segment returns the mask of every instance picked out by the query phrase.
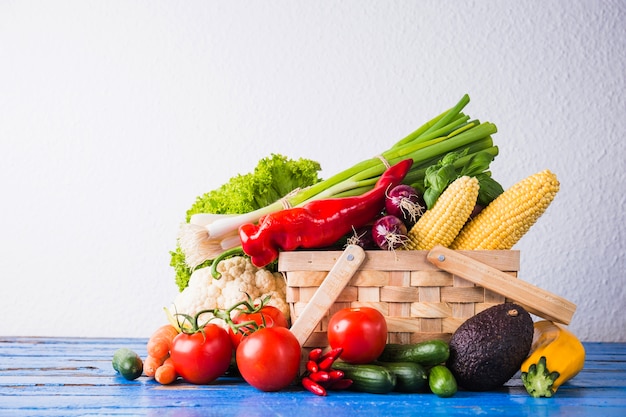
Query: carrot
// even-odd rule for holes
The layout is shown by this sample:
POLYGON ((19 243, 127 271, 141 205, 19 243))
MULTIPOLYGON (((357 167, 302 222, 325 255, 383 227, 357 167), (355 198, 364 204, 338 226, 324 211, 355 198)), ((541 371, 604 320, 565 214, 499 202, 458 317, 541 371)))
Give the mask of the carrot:
POLYGON ((158 359, 164 360, 169 354, 174 337, 178 334, 178 330, 170 324, 168 324, 160 327, 152 334, 147 344, 147 351, 148 355, 158 359))
POLYGON ((152 356, 148 355, 144 361, 143 367, 143 371, 146 376, 150 377, 154 377, 157 369, 163 364, 164 360, 165 359, 159 359, 152 356))
POLYGON ((164 362, 156 371, 155 376, 155 380, 163 385, 167 385, 172 383, 176 380, 178 376, 175 370, 175 368, 171 358, 167 358, 164 362))

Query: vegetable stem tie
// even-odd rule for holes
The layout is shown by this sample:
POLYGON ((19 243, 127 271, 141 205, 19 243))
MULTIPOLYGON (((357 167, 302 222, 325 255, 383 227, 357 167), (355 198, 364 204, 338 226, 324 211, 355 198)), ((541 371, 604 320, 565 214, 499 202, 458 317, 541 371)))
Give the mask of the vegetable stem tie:
POLYGON ((377 156, 376 154, 376 158, 380 159, 386 168, 387 169, 389 169, 391 166, 387 159, 381 154, 378 154, 377 156))

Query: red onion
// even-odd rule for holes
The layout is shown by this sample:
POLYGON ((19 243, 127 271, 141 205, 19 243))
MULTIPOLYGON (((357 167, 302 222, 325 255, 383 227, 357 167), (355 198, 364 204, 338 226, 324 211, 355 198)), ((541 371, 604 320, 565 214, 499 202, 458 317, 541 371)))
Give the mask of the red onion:
POLYGON ((388 250, 394 250, 404 245, 407 239, 407 228, 403 221, 395 216, 387 215, 376 220, 372 228, 372 236, 375 242, 381 249, 388 250))
POLYGON ((426 205, 422 196, 415 188, 405 184, 400 184, 387 192, 385 206, 387 214, 395 216, 402 220, 408 228, 411 228, 421 216, 426 209, 426 205))
POLYGON ((369 226, 364 226, 360 228, 356 229, 353 228, 353 235, 348 236, 346 244, 352 244, 360 246, 365 250, 376 249, 378 248, 377 244, 374 241, 372 235, 372 229, 371 225, 369 226))

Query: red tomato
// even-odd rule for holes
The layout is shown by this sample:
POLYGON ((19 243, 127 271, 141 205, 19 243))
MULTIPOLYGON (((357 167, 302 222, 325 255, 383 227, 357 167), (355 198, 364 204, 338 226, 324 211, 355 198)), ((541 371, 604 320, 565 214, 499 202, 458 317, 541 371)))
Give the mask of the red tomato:
POLYGON ((289 385, 298 376, 301 354, 301 349, 298 341, 291 331, 284 327, 272 327, 270 328, 262 328, 247 336, 242 340, 236 351, 236 362, 241 376, 252 386, 262 391, 277 391, 289 385))
MULTIPOLYGON (((282 327, 289 328, 288 322, 281 310, 273 306, 265 305, 259 312, 253 313, 238 312, 232 319, 235 324, 238 324, 250 321, 254 321, 257 325, 262 326, 265 320, 265 327, 282 327)), ((234 333, 232 329, 229 328, 229 335, 234 348, 236 349, 239 345, 244 334, 240 332, 234 333)), ((250 333, 249 331, 245 331, 246 335, 250 333)))
POLYGON ((340 310, 331 317, 328 326, 328 337, 329 343, 332 348, 344 348, 340 358, 347 362, 355 364, 362 364, 371 362, 377 359, 383 351, 385 347, 387 339, 387 326, 385 318, 378 310, 367 307, 359 308, 347 308, 340 310))
POLYGON ((227 332, 219 325, 208 323, 202 332, 191 334, 180 333, 173 340, 170 355, 176 371, 185 381, 195 384, 208 384, 224 374, 229 367, 232 355, 232 345, 227 332))

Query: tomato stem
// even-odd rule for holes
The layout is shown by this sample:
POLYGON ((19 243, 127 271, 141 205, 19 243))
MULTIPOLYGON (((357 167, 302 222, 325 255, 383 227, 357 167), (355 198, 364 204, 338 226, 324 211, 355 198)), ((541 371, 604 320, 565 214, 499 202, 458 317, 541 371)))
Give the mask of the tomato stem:
POLYGON ((231 317, 234 310, 238 310, 248 314, 259 313, 261 309, 267 305, 271 298, 269 295, 256 302, 246 293, 246 299, 238 302, 226 309, 218 309, 220 308, 200 310, 194 317, 186 314, 178 313, 174 315, 176 317, 181 316, 183 320, 177 322, 181 331, 187 334, 192 334, 202 332, 205 326, 215 319, 221 319, 236 333, 238 332, 247 335, 259 329, 267 326, 264 314, 262 316, 262 324, 260 325, 253 320, 235 324, 231 317), (208 320, 199 326, 200 315, 209 314, 212 316, 208 320), (189 327, 183 325, 186 320, 190 324, 189 327))

